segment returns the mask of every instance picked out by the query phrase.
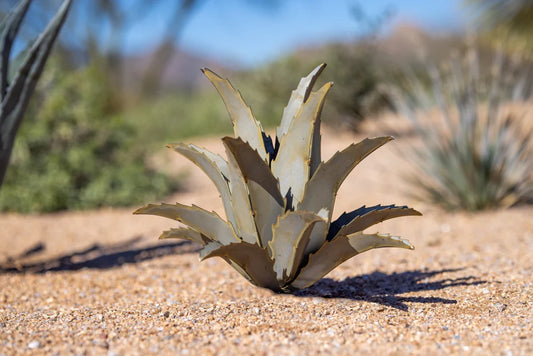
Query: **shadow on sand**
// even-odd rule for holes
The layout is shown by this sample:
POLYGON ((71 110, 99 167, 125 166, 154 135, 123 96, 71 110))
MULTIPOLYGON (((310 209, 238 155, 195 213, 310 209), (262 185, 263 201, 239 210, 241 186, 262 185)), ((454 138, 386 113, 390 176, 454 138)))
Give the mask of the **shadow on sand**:
POLYGON ((294 293, 294 295, 304 297, 341 298, 370 302, 406 311, 408 310, 408 303, 425 303, 456 304, 457 300, 428 296, 402 296, 402 294, 424 291, 435 291, 458 286, 477 285, 487 283, 472 276, 431 280, 438 275, 458 272, 465 268, 456 269, 428 270, 418 270, 387 274, 377 271, 370 274, 347 278, 341 281, 336 281, 328 278, 324 278, 309 288, 294 293))
POLYGON ((85 268, 98 269, 107 269, 120 266, 129 263, 136 263, 147 260, 164 256, 181 254, 194 252, 198 250, 198 246, 188 241, 183 241, 161 244, 145 247, 131 248, 143 238, 139 236, 121 243, 105 245, 95 244, 83 250, 77 251, 35 263, 30 263, 24 264, 19 261, 44 250, 45 246, 42 243, 32 247, 18 256, 9 259, 5 262, 0 264, 0 273, 41 273, 53 271, 72 271, 85 268))
MULTIPOLYGON (((477 285, 487 283, 473 276, 435 279, 438 275, 446 275, 463 270, 463 268, 455 269, 429 270, 418 270, 387 274, 379 271, 364 275, 347 278, 341 281, 325 278, 308 288, 303 290, 294 292, 293 295, 300 297, 340 298, 370 302, 406 311, 408 310, 408 303, 425 303, 456 304, 457 300, 430 296, 402 296, 402 294, 426 291, 435 291, 458 286, 477 285)), ((5 262, 0 264, 0 273, 42 273, 54 271, 73 271, 85 268, 98 269, 108 269, 131 263, 136 263, 164 256, 198 252, 198 245, 185 241, 174 242, 145 247, 131 248, 143 239, 139 236, 124 242, 106 245, 94 244, 88 248, 39 262, 23 264, 19 261, 45 250, 45 246, 41 244, 32 247, 18 256, 9 259, 5 262)))

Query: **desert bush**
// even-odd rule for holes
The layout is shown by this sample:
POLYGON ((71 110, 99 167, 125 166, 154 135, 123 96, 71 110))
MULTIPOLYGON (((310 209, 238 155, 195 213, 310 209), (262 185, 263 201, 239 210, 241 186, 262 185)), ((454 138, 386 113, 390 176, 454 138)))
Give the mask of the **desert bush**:
POLYGON ((475 16, 474 18, 480 27, 482 36, 487 43, 497 46, 504 45, 508 51, 525 54, 533 58, 532 36, 533 24, 531 20, 533 13, 533 3, 529 0, 516 0, 512 1, 498 0, 463 0, 475 16))
POLYGON ((507 207, 523 202, 531 201, 533 197, 533 171, 532 126, 523 120, 527 106, 523 103, 531 96, 531 88, 522 65, 501 54, 496 55, 490 71, 481 71, 476 50, 470 50, 463 60, 456 56, 445 66, 439 68, 428 65, 429 84, 414 78, 408 83, 409 91, 401 94, 395 89, 395 101, 403 114, 409 118, 421 142, 413 147, 413 153, 417 159, 418 172, 410 177, 418 196, 450 210, 467 210, 472 211, 492 208, 507 207))
POLYGON ((380 90, 381 83, 390 76, 392 68, 388 67, 386 62, 377 62, 376 58, 378 54, 372 45, 362 41, 356 44, 345 44, 335 43, 313 50, 297 52, 247 74, 242 78, 237 78, 246 93, 246 99, 254 109, 254 113, 261 118, 266 126, 274 125, 281 116, 285 100, 299 80, 298 73, 309 71, 318 64, 323 62, 328 63, 328 76, 332 78, 336 88, 331 94, 329 103, 324 107, 324 123, 332 125, 345 125, 356 131, 360 122, 369 115, 375 114, 384 108, 389 108, 389 101, 385 94, 380 90))
POLYGON ((71 72, 63 71, 57 60, 44 73, 35 98, 21 127, 13 152, 11 165, 0 193, 0 211, 47 212, 65 209, 80 209, 104 206, 121 206, 135 204, 149 198, 161 197, 177 187, 168 177, 146 166, 147 154, 137 146, 135 140, 138 135, 133 127, 116 114, 116 97, 106 82, 107 78, 96 64, 71 72))
POLYGON ((161 145, 179 139, 191 137, 231 132, 231 124, 228 120, 228 116, 217 94, 200 91, 190 92, 178 91, 160 97, 147 100, 120 114, 126 121, 134 126, 136 131, 144 133, 137 138, 139 144, 145 147, 152 147, 159 150, 161 145))

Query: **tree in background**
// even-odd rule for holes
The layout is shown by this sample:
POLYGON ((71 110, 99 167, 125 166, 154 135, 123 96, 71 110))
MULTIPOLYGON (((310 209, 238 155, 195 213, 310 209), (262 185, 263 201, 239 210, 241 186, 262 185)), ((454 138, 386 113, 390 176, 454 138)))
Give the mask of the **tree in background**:
MULTIPOLYGON (((135 89, 136 95, 143 96, 151 94, 157 91, 161 79, 171 59, 184 27, 196 8, 201 4, 203 0, 161 0, 156 3, 145 0, 130 0, 123 2, 112 0, 92 0, 75 2, 72 7, 70 19, 65 25, 68 30, 59 41, 60 52, 67 60, 78 64, 85 64, 93 58, 99 57, 98 62, 111 78, 110 83, 118 91, 123 91, 122 85, 124 62, 124 45, 127 32, 137 22, 156 8, 165 7, 165 12, 170 15, 164 20, 166 27, 160 40, 156 43, 142 76, 142 80, 135 89)), ((27 14, 30 29, 43 22, 43 17, 49 16, 54 10, 56 2, 52 0, 35 2, 34 9, 27 14)), ((0 14, 8 9, 10 1, 0 4, 0 14)))

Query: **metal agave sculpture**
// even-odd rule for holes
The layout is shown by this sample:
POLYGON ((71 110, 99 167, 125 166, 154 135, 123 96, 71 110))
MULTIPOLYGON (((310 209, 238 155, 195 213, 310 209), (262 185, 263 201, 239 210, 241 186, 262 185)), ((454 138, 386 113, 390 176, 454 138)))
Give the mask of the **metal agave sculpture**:
POLYGON ((265 133, 238 91, 227 81, 206 68, 202 70, 221 95, 233 123, 235 136, 222 138, 228 159, 191 144, 177 144, 168 146, 192 161, 208 175, 220 192, 228 222, 216 214, 195 206, 163 204, 157 205, 150 204, 137 210, 134 214, 151 214, 177 220, 189 226, 163 232, 160 238, 175 238, 191 240, 201 245, 200 260, 217 256, 221 257, 253 284, 279 292, 288 292, 310 286, 343 262, 360 253, 376 248, 387 247, 414 248, 407 240, 384 234, 365 234, 363 230, 379 222, 396 217, 422 214, 405 206, 384 206, 362 207, 349 213, 343 213, 338 219, 331 221, 336 194, 343 181, 356 165, 372 152, 393 138, 389 137, 366 139, 334 154, 326 163, 321 161, 320 115, 324 100, 333 83, 327 83, 316 92, 312 92, 313 85, 326 64, 322 64, 301 80, 284 110, 275 141, 265 133))

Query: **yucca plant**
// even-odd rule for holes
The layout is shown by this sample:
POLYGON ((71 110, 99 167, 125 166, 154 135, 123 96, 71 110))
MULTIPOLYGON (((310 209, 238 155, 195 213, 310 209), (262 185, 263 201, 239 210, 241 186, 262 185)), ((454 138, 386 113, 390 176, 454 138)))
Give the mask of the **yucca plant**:
POLYGON ((533 126, 522 119, 527 111, 527 101, 531 96, 531 85, 520 61, 514 62, 500 53, 494 57, 493 64, 485 67, 480 65, 477 51, 471 48, 464 58, 453 57, 442 69, 432 65, 428 66, 429 85, 414 77, 408 83, 406 91, 393 90, 398 108, 410 121, 422 144, 413 146, 410 155, 416 157, 415 162, 419 168, 410 178, 417 196, 449 210, 463 210, 472 211, 494 208, 504 208, 523 202, 533 201, 533 126))
POLYGON ((253 284, 276 291, 290 291, 310 286, 344 261, 358 254, 374 248, 389 247, 414 248, 407 240, 388 235, 362 233, 365 229, 384 220, 402 216, 421 215, 416 210, 396 205, 362 207, 331 221, 336 194, 342 182, 358 163, 375 150, 393 138, 389 137, 366 139, 334 154, 326 163, 321 161, 320 115, 326 95, 333 83, 327 83, 315 93, 311 91, 314 83, 326 65, 322 64, 301 80, 284 111, 274 140, 266 134, 240 95, 229 82, 207 69, 202 70, 222 97, 234 126, 235 136, 222 138, 228 160, 195 145, 177 144, 168 146, 193 162, 205 172, 217 187, 223 201, 227 222, 217 215, 195 206, 176 204, 147 205, 134 213, 157 215, 177 220, 189 226, 163 232, 160 238, 177 238, 190 240, 202 245, 200 259, 220 256, 253 284))

